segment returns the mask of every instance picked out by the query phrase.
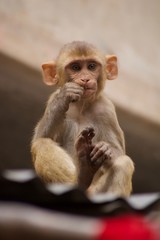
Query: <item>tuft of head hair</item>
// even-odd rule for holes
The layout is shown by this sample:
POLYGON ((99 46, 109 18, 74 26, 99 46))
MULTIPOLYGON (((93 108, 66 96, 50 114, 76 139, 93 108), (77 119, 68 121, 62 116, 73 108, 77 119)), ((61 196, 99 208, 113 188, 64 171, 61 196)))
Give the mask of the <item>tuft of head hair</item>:
POLYGON ((96 54, 97 50, 92 44, 82 41, 74 41, 70 43, 64 45, 60 52, 60 55, 65 52, 69 53, 67 54, 72 54, 74 57, 74 55, 78 56, 82 56, 82 55, 86 56, 91 55, 94 51, 96 54))
POLYGON ((88 57, 89 58, 93 58, 99 62, 103 65, 105 60, 104 61, 104 57, 98 49, 93 45, 84 41, 73 41, 73 42, 66 44, 61 49, 56 61, 58 66, 60 66, 62 62, 65 65, 72 60, 79 58, 84 58, 88 57))

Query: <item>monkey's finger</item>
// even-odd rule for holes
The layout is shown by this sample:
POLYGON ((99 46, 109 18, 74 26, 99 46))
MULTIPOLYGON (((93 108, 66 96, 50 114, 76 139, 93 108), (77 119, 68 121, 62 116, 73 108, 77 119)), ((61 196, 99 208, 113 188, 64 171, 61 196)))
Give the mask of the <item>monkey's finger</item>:
POLYGON ((108 150, 108 145, 104 144, 106 145, 103 144, 101 145, 99 147, 99 144, 97 148, 97 145, 93 150, 90 155, 91 157, 91 161, 93 162, 97 160, 99 158, 103 156, 107 159, 108 159, 108 154, 107 156, 108 150), (94 156, 93 154, 94 152, 94 156))
POLYGON ((112 155, 112 152, 110 148, 105 149, 101 150, 105 152, 103 154, 105 160, 110 160, 112 155))
POLYGON ((108 149, 105 154, 108 160, 110 160, 112 157, 112 153, 111 149, 108 149))
POLYGON ((85 88, 78 86, 79 87, 70 86, 66 88, 67 93, 68 92, 75 93, 82 93, 83 95, 84 89, 85 88))
POLYGON ((73 94, 69 96, 70 101, 72 102, 76 102, 80 100, 81 99, 81 95, 79 94, 73 94))
POLYGON ((80 85, 74 82, 67 82, 64 86, 68 89, 83 89, 85 88, 80 85))
POLYGON ((65 90, 65 95, 67 96, 71 96, 77 94, 81 96, 83 95, 84 91, 84 89, 82 88, 76 88, 70 87, 66 89, 65 90))
MULTIPOLYGON (((91 157, 95 155, 98 150, 101 149, 104 145, 104 143, 102 142, 100 142, 96 144, 93 149, 90 155, 91 157)), ((106 146, 107 146, 107 145, 106 144, 106 146)), ((106 151, 106 148, 105 149, 106 151)))
POLYGON ((83 93, 84 92, 84 88, 80 87, 81 88, 72 88, 72 87, 66 90, 74 93, 83 93))
POLYGON ((95 166, 96 166, 100 167, 106 160, 105 156, 100 156, 102 157, 100 157, 95 161, 91 163, 95 166))
POLYGON ((70 91, 66 93, 66 97, 67 96, 71 98, 75 96, 77 96, 82 97, 83 93, 84 92, 78 91, 70 92, 70 91))
POLYGON ((104 153, 103 154, 103 150, 102 152, 100 148, 92 157, 90 154, 91 158, 91 162, 95 162, 98 158, 102 157, 104 153))

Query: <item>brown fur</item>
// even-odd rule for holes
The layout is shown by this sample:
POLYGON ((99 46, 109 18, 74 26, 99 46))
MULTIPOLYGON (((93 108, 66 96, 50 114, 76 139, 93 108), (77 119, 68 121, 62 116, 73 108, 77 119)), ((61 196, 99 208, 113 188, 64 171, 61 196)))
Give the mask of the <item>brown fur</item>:
POLYGON ((131 159, 125 155, 125 146, 123 133, 118 123, 114 106, 102 91, 104 87, 106 79, 115 79, 118 73, 117 62, 116 56, 104 56, 93 46, 84 42, 74 42, 64 46, 55 62, 50 62, 42 65, 44 73, 44 80, 46 84, 59 86, 58 90, 50 96, 44 115, 36 126, 31 148, 35 169, 38 175, 46 182, 57 182, 75 184, 90 194, 101 192, 108 192, 120 195, 127 196, 132 192, 132 177, 134 170, 134 165, 131 159), (73 69, 73 65, 79 68, 78 70, 73 69))

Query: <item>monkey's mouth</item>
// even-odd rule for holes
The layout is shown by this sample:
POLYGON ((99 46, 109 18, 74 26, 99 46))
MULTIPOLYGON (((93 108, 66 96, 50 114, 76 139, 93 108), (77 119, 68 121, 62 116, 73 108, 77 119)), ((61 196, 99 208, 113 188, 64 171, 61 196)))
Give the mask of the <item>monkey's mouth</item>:
POLYGON ((93 88, 88 87, 84 87, 84 96, 86 96, 94 94, 96 90, 93 88))
POLYGON ((84 86, 84 90, 96 90, 92 87, 84 86))

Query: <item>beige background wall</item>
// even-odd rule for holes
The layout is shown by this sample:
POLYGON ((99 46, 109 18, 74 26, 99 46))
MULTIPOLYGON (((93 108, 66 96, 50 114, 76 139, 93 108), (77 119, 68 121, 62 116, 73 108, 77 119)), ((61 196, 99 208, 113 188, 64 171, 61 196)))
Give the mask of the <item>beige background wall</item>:
POLYGON ((119 121, 125 134, 127 153, 134 161, 136 168, 133 180, 133 184, 134 192, 160 191, 160 176, 159 172, 160 166, 160 71, 159 67, 160 59, 160 29, 159 25, 160 21, 160 0, 100 0, 102 1, 91 0, 0 0, 0 110, 0 171, 7 168, 32 168, 32 163, 30 153, 30 144, 34 128, 36 123, 42 114, 49 94, 51 93, 52 89, 45 86, 42 82, 42 76, 40 70, 41 63, 49 60, 55 57, 60 48, 64 43, 75 40, 86 40, 96 45, 105 53, 113 53, 118 55, 119 61, 120 72, 118 80, 112 81, 108 81, 106 88, 107 93, 116 104, 119 121))
POLYGON ((119 59, 120 73, 118 81, 108 82, 108 88, 107 93, 116 103, 126 109, 135 113, 156 123, 160 123, 160 25, 160 0, 135 0, 137 1, 129 0, 104 0, 100 1, 92 0, 44 0, 0 0, 0 51, 36 68, 40 69, 41 63, 55 57, 59 49, 64 43, 76 40, 85 40, 95 44, 105 53, 116 53, 119 59))

